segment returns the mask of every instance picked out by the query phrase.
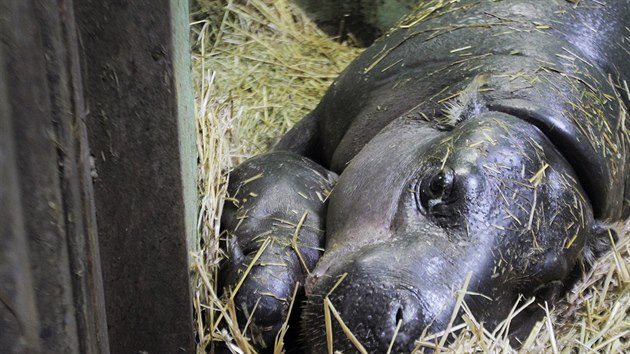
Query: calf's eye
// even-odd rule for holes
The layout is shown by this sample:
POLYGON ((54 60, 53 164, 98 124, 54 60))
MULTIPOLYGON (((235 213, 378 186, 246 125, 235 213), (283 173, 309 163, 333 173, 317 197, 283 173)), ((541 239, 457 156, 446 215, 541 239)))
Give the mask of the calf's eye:
POLYGON ((429 193, 430 197, 436 198, 447 197, 451 193, 452 187, 454 180, 454 175, 451 169, 446 170, 442 169, 437 173, 430 178, 429 185, 429 193))
POLYGON ((454 195, 455 173, 450 167, 446 166, 445 167, 436 169, 427 173, 417 186, 416 191, 416 200, 420 209, 425 212, 440 217, 445 217, 450 215, 450 205, 454 199, 454 195))

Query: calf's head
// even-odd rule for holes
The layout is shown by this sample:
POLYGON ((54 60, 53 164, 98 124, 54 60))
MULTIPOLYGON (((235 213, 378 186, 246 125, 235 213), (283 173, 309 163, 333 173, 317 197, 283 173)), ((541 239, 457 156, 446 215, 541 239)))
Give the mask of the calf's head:
MULTIPOLYGON (((306 282, 308 300, 303 316, 303 332, 312 352, 325 352, 324 303, 331 303, 345 325, 369 352, 384 352, 391 346, 395 352, 410 352, 422 333, 436 333, 446 328, 456 307, 457 292, 469 277, 465 302, 477 320, 491 329, 508 314, 520 295, 547 300, 562 284, 575 265, 588 234, 592 232, 594 222, 592 209, 573 169, 550 140, 532 124, 501 112, 485 112, 450 129, 439 129, 422 121, 400 119, 392 123, 367 144, 343 171, 331 195, 328 209, 326 252, 306 282)), ((333 316, 334 349, 351 350, 354 346, 333 316)))

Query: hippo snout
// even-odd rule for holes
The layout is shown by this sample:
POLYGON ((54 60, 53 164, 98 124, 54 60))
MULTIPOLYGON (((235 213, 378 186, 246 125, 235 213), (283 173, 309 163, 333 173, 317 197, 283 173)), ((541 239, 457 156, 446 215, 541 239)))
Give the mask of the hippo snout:
MULTIPOLYGON (((325 299, 327 296, 344 324, 357 338, 361 338, 361 344, 371 352, 383 352, 408 353, 412 351, 424 331, 436 332, 444 328, 455 304, 454 289, 448 284, 436 281, 433 277, 438 268, 425 267, 421 270, 419 265, 413 264, 413 258, 406 257, 404 248, 410 249, 411 245, 405 241, 394 247, 384 244, 365 247, 354 253, 344 255, 344 260, 330 268, 322 278, 317 279, 311 291, 305 312, 303 327, 314 333, 326 333, 322 319, 325 299)), ((337 321, 332 317, 333 327, 334 348, 346 352, 354 352, 355 348, 337 321)), ((416 251, 435 257, 431 250, 419 251, 416 246, 416 251)), ((435 260, 435 264, 444 269, 444 260, 435 260)))
MULTIPOLYGON (((398 287, 393 284, 368 282, 363 284, 359 282, 352 290, 346 290, 350 296, 333 294, 329 296, 336 309, 354 334, 364 339, 367 347, 373 348, 380 352, 386 352, 390 346, 397 352, 411 352, 426 323, 419 296, 412 291, 398 287), (362 286, 362 289, 355 289, 362 286), (353 291, 356 295, 352 296, 353 291)), ((337 330, 333 333, 342 340, 346 341, 345 334, 337 330)), ((334 346, 340 348, 347 347, 348 343, 334 346)))
MULTIPOLYGON (((403 287, 392 279, 376 279, 363 272, 355 272, 352 276, 348 276, 346 285, 340 284, 339 289, 328 296, 347 326, 361 338, 369 338, 366 345, 372 348, 378 348, 384 352, 389 348, 395 336, 396 348, 409 353, 413 348, 415 339, 417 339, 426 323, 419 294, 416 289, 403 287)), ((345 334, 337 332, 335 335, 345 340, 345 334)))

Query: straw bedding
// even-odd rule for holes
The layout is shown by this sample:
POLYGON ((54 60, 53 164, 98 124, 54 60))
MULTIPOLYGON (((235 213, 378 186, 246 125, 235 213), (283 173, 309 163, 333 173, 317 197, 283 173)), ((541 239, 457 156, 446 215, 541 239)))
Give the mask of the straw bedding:
MULTIPOLYGON (((218 245, 220 235, 219 224, 230 169, 248 157, 268 150, 285 131, 314 107, 332 81, 361 50, 346 43, 339 43, 323 33, 288 0, 198 0, 193 4, 192 47, 193 76, 195 85, 200 207, 198 227, 198 250, 192 254, 192 267, 194 306, 199 353, 212 352, 216 342, 225 342, 233 353, 254 353, 245 335, 239 331, 233 303, 228 299, 219 299, 215 281, 222 255, 218 245)), ((560 303, 545 309, 548 315, 534 329, 520 351, 536 353, 603 352, 630 352, 630 320, 628 313, 630 306, 630 237, 622 237, 628 231, 621 225, 620 239, 613 250, 597 261, 560 303)), ((439 350, 449 352, 488 352, 509 353, 517 351, 510 347, 506 336, 508 320, 504 327, 489 332, 469 314, 464 316, 465 323, 452 329, 455 340, 449 347, 439 350)), ((420 339, 428 348, 441 341, 435 336, 420 339)), ((283 344, 280 337, 274 352, 283 352, 283 344)), ((516 307, 526 304, 526 299, 516 307)))

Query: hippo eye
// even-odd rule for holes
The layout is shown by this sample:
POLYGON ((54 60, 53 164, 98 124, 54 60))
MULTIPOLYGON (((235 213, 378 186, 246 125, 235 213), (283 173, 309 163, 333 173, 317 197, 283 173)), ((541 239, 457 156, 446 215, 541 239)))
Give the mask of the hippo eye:
POLYGON ((453 174, 443 171, 445 170, 440 170, 437 174, 432 177, 429 183, 429 189, 430 193, 434 196, 443 196, 449 193, 452 186, 453 178, 453 174))
POLYGON ((417 201, 419 201, 421 208, 430 214, 439 217, 447 217, 453 215, 453 209, 450 205, 455 198, 453 192, 455 180, 455 173, 450 167, 444 167, 430 174, 419 183, 419 187, 417 191, 417 201))

